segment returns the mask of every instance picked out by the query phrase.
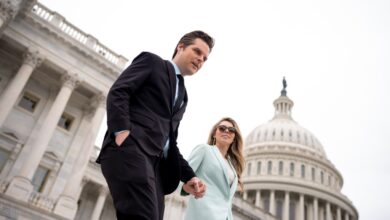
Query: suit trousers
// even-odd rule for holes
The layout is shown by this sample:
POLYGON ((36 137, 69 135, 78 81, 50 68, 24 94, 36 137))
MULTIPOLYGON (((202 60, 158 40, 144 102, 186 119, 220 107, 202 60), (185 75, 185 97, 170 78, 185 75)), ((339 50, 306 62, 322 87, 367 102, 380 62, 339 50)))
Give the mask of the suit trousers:
POLYGON ((147 155, 133 138, 131 135, 119 146, 114 142, 105 148, 101 158, 101 166, 102 172, 108 184, 109 189, 114 202, 115 207, 118 220, 162 220, 164 212, 164 195, 162 187, 160 171, 160 161, 161 157, 147 155))

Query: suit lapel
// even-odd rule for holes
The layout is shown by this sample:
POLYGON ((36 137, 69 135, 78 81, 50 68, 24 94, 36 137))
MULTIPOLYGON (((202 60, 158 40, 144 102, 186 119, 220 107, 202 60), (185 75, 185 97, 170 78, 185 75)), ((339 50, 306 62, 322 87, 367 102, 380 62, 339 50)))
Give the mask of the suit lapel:
POLYGON ((169 61, 165 61, 167 66, 167 71, 169 79, 169 82, 171 90, 171 101, 170 108, 172 114, 173 112, 173 105, 175 97, 176 85, 176 74, 173 66, 169 61))

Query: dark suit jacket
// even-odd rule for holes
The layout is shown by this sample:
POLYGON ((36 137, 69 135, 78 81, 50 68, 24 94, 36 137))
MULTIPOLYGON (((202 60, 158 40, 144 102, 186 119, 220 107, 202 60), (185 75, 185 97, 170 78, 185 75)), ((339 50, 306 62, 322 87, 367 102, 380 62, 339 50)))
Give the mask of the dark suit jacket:
MULTIPOLYGON (((108 128, 103 143, 101 152, 97 160, 98 163, 107 146, 115 142, 115 132, 125 130, 130 130, 130 134, 140 147, 143 152, 151 156, 161 156, 165 144, 168 137, 170 138, 170 147, 168 153, 168 157, 161 161, 162 182, 165 195, 175 190, 180 180, 186 182, 196 175, 188 164, 183 158, 177 146, 178 127, 186 108, 188 98, 184 88, 184 96, 182 106, 174 108, 172 105, 175 96, 176 86, 176 77, 173 65, 169 62, 152 53, 143 52, 135 58, 130 66, 126 69, 122 73, 111 88, 107 98, 107 122, 108 128)), ((181 99, 176 101, 181 103, 181 99)))

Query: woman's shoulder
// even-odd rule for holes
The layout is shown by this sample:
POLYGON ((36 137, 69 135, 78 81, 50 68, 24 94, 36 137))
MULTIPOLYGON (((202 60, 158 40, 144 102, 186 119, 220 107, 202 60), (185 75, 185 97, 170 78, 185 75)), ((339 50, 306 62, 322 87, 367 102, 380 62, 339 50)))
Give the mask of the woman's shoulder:
POLYGON ((194 152, 192 153, 205 153, 212 150, 212 146, 207 144, 200 144, 195 147, 194 148, 192 151, 194 152))

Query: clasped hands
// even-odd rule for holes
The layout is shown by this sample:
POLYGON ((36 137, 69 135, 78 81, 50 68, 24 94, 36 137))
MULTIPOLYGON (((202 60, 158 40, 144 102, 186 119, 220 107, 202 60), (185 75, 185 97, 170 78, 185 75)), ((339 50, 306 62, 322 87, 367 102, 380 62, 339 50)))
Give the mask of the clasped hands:
MULTIPOLYGON (((203 183, 199 178, 195 177, 193 177, 185 184, 183 186, 183 190, 190 194, 192 194, 196 199, 201 198, 204 196, 206 189, 206 184, 203 183)), ((122 146, 121 145, 128 136, 130 132, 131 131, 125 130, 121 132, 119 132, 116 136, 115 141, 118 146, 122 146)))
POLYGON ((195 177, 194 177, 188 181, 187 182, 187 183, 182 186, 183 190, 190 194, 192 194, 196 199, 201 198, 203 197, 206 191, 206 184, 203 183, 199 178, 195 177))

